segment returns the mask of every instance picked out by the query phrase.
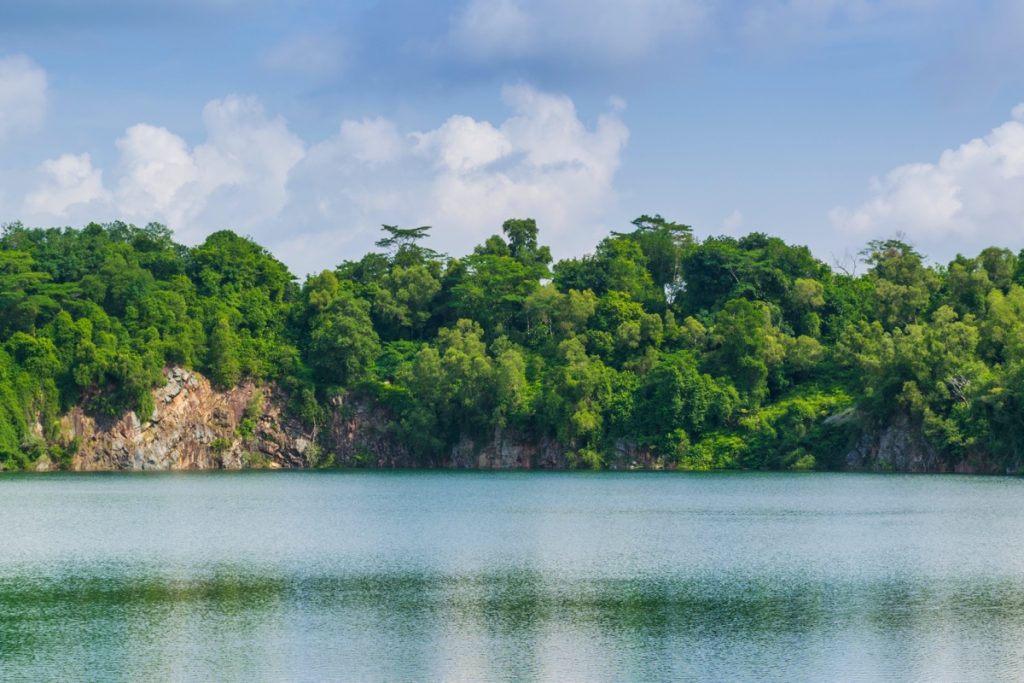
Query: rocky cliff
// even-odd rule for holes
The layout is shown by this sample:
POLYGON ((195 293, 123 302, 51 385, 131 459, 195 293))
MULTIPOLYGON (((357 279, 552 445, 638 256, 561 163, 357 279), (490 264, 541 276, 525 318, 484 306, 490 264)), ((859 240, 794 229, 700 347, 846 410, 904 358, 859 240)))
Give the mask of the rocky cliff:
POLYGON ((88 414, 78 407, 62 418, 63 441, 76 446, 71 468, 80 471, 107 470, 170 470, 239 469, 248 467, 299 468, 329 461, 344 467, 405 468, 432 466, 456 468, 565 468, 568 464, 565 449, 552 439, 531 440, 523 436, 500 432, 483 444, 464 438, 439 462, 423 462, 394 439, 390 432, 391 419, 386 411, 365 401, 334 399, 327 422, 318 434, 287 415, 287 397, 274 385, 259 387, 249 382, 229 390, 217 390, 201 375, 175 366, 164 371, 168 383, 152 392, 156 409, 147 420, 130 411, 116 419, 88 414))
POLYGON ((345 401, 339 398, 333 403, 328 431, 324 435, 324 447, 337 465, 351 467, 399 468, 431 467, 486 469, 559 469, 569 466, 565 448, 554 440, 545 438, 537 439, 506 431, 496 431, 491 438, 480 442, 464 437, 438 462, 424 462, 396 441, 391 435, 391 416, 382 408, 363 401, 345 401))
POLYGON ((139 470, 236 469, 255 466, 280 467, 302 467, 308 464, 313 437, 300 423, 286 417, 284 397, 273 387, 260 387, 247 383, 227 391, 216 391, 202 375, 179 368, 168 368, 165 372, 168 384, 154 391, 155 410, 148 419, 142 420, 132 411, 116 419, 91 416, 78 407, 62 419, 64 439, 78 445, 71 467, 76 470, 139 470))
POLYGON ((863 429, 850 448, 845 457, 846 466, 850 469, 859 470, 909 472, 936 472, 945 470, 945 463, 940 454, 911 423, 907 416, 900 415, 890 424, 880 428, 863 429))
MULTIPOLYGON (((434 467, 488 469, 563 469, 575 465, 567 448, 556 440, 500 430, 484 440, 462 439, 437 461, 424 462, 392 436, 392 418, 385 409, 370 402, 339 397, 332 401, 327 422, 314 431, 287 414, 287 397, 276 386, 257 386, 250 381, 229 390, 217 390, 200 374, 176 367, 165 369, 166 384, 152 392, 156 408, 146 420, 130 412, 118 418, 95 417, 78 407, 62 418, 62 441, 75 446, 71 467, 76 470, 138 470, 237 469, 250 467, 301 468, 329 462, 344 467, 399 468, 434 467)), ((952 461, 937 450, 907 416, 901 414, 884 426, 863 426, 854 410, 828 418, 830 423, 847 428, 854 436, 842 461, 846 469, 866 471, 993 473, 1006 471, 983 454, 952 461)), ((654 468, 660 466, 649 453, 623 441, 608 456, 604 466, 617 469, 654 468)), ((55 467, 45 460, 42 468, 55 467)))
MULTIPOLYGON (((975 452, 959 458, 954 458, 941 452, 929 442, 919 426, 906 414, 897 414, 885 425, 862 425, 852 433, 857 434, 845 456, 846 469, 860 471, 917 473, 1010 474, 1020 472, 1020 467, 1008 467, 999 465, 999 460, 988 453, 975 452)), ((852 410, 829 419, 833 421, 855 421, 859 418, 852 410)))

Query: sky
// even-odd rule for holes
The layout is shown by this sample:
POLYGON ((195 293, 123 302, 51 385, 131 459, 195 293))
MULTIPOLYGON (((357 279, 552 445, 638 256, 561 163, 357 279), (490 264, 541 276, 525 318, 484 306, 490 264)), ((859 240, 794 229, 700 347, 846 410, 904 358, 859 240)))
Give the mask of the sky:
POLYGON ((372 250, 381 224, 432 225, 432 246, 454 256, 466 254, 512 217, 534 217, 557 258, 589 253, 603 236, 645 213, 692 225, 698 237, 766 232, 809 247, 824 261, 848 266, 868 240, 901 236, 938 263, 991 246, 1024 247, 1024 0, 472 0, 323 2, 312 0, 36 0, 0 3, 0 221, 37 226, 80 226, 92 221, 161 222, 189 245, 225 227, 257 240, 302 276, 372 250))

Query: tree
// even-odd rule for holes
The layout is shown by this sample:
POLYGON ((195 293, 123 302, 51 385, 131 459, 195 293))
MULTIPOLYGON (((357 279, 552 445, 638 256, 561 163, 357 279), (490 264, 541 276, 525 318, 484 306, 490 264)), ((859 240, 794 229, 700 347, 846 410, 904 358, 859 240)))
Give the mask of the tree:
POLYGON ((34 270, 35 261, 29 253, 17 251, 0 251, 0 339, 13 332, 20 331, 30 332, 35 328, 37 320, 44 311, 54 311, 58 305, 43 292, 43 285, 51 279, 48 274, 34 270))
POLYGON ((947 267, 931 264, 901 239, 872 241, 864 253, 867 274, 834 273, 805 248, 761 233, 695 240, 688 226, 646 214, 598 242, 592 254, 554 265, 532 218, 514 218, 465 256, 452 260, 424 246, 430 228, 385 226, 377 250, 310 278, 300 287, 285 266, 261 246, 228 230, 213 233, 199 247, 184 247, 160 224, 92 223, 81 229, 5 226, 0 237, 0 467, 29 467, 42 455, 67 463, 59 418, 71 408, 117 416, 131 409, 144 416, 166 365, 195 366, 222 389, 246 379, 277 383, 290 398, 291 415, 309 424, 324 419, 339 392, 388 410, 380 435, 424 464, 449 464, 452 452, 487 447, 505 429, 526 440, 558 439, 572 465, 617 465, 637 447, 666 464, 690 469, 839 467, 857 429, 906 424, 953 464, 1021 470, 1024 461, 1024 259, 1005 249, 987 248, 975 257, 959 255, 947 267))
POLYGON ((697 359, 690 352, 678 352, 660 356, 655 366, 644 377, 636 392, 633 433, 641 444, 649 447, 658 455, 675 462, 685 454, 690 443, 698 441, 706 430, 725 423, 738 403, 738 396, 731 386, 699 372, 697 359))
POLYGON ((553 370, 553 377, 547 384, 546 406, 559 437, 574 451, 592 455, 600 445, 604 424, 604 411, 611 398, 611 375, 600 359, 588 356, 582 342, 575 337, 562 342, 558 348, 558 363, 553 370))
POLYGON ((445 383, 440 355, 435 347, 425 344, 417 354, 412 364, 402 370, 397 379, 398 384, 405 389, 407 400, 400 410, 398 429, 403 442, 409 445, 425 464, 429 464, 432 459, 440 455, 449 438, 447 427, 444 423, 446 410, 445 383))
POLYGON ((712 333, 714 351, 710 357, 711 365, 719 373, 730 377, 739 393, 753 406, 760 405, 768 396, 768 385, 769 369, 783 361, 784 350, 771 324, 769 308, 763 303, 738 298, 728 302, 716 317, 712 333))
POLYGON ((499 352, 493 363, 493 380, 496 406, 493 421, 496 428, 503 429, 511 425, 522 425, 528 418, 531 410, 532 394, 531 388, 526 376, 526 362, 522 353, 514 347, 509 347, 499 352))
POLYGON ((212 381, 220 387, 232 387, 238 384, 241 377, 240 346, 238 339, 226 316, 219 318, 211 331, 208 356, 206 365, 212 381))
POLYGON ((924 265, 922 256, 908 244, 898 239, 871 241, 862 252, 863 258, 870 267, 869 276, 875 283, 875 315, 888 330, 914 322, 928 309, 933 293, 938 289, 939 279, 935 272, 924 265))
POLYGON ((380 285, 371 290, 372 302, 372 312, 378 329, 390 339, 397 339, 409 337, 420 339, 432 314, 432 304, 441 288, 441 283, 429 267, 423 264, 416 264, 408 267, 396 266, 381 278, 380 285))
POLYGON ((691 226, 669 221, 657 214, 653 216, 643 215, 631 221, 635 231, 621 235, 636 242, 644 255, 654 284, 664 292, 668 303, 672 303, 684 287, 683 259, 694 244, 691 226))
POLYGON ((524 304, 532 292, 540 286, 539 279, 531 268, 510 256, 499 256, 488 253, 474 253, 452 265, 446 276, 448 306, 455 319, 472 319, 480 322, 487 333, 495 337, 514 332, 523 316, 524 304))
POLYGON ((538 278, 547 275, 547 265, 552 261, 549 247, 538 245, 538 228, 534 219, 510 219, 504 222, 502 228, 508 241, 508 252, 511 257, 528 266, 534 266, 538 278))
POLYGON ((432 249, 419 245, 420 241, 429 237, 430 226, 422 226, 414 228, 401 228, 395 225, 382 225, 382 230, 387 234, 375 243, 377 247, 385 249, 391 262, 396 265, 409 266, 439 259, 441 255, 432 249))
POLYGON ((373 327, 370 316, 370 305, 364 300, 356 297, 349 286, 343 286, 331 271, 323 271, 320 275, 310 278, 305 289, 308 300, 308 362, 324 383, 350 387, 370 377, 374 361, 380 351, 379 337, 373 327))

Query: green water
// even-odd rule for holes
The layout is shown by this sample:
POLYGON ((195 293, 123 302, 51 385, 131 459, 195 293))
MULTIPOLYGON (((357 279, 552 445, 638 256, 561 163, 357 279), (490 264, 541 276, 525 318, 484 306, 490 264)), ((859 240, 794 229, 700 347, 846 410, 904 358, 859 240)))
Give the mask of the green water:
POLYGON ((1024 671, 1024 481, 1005 477, 616 473, 280 472, 170 475, 12 475, 0 477, 0 680, 357 681, 940 680, 1019 680, 1024 671))

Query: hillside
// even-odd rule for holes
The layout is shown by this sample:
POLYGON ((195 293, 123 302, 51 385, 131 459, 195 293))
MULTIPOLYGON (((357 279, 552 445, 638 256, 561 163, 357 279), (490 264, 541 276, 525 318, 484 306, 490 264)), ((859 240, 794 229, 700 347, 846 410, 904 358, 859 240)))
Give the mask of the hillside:
POLYGON ((264 248, 227 230, 212 234, 198 247, 182 247, 162 225, 93 224, 79 229, 6 226, 0 239, 0 467, 122 468, 148 462, 135 445, 176 399, 163 400, 183 376, 209 389, 212 413, 195 412, 209 429, 193 428, 188 441, 162 441, 153 468, 282 465, 641 467, 789 469, 893 468, 915 470, 1017 471, 1024 448, 1024 261, 1009 250, 994 247, 939 267, 899 240, 873 241, 862 252, 862 274, 835 271, 802 248, 763 234, 696 240, 686 225, 643 215, 624 232, 612 232, 587 256, 553 263, 532 219, 514 219, 466 256, 448 257, 425 246, 430 229, 385 226, 376 251, 300 282, 264 248), (96 456, 97 436, 121 429, 123 454, 96 456))

